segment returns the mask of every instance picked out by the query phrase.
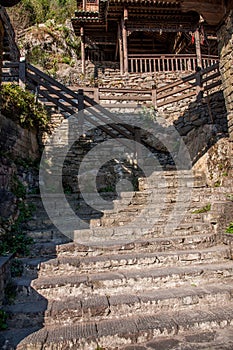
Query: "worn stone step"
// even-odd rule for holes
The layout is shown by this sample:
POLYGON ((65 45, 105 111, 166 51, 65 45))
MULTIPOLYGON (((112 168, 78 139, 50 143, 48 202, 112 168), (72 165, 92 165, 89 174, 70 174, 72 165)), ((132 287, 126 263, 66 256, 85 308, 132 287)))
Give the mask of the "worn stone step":
MULTIPOLYGON (((230 247, 223 245, 221 246, 215 246, 211 248, 199 250, 188 250, 168 252, 155 252, 151 253, 139 252, 136 251, 128 253, 123 253, 123 252, 101 255, 94 257, 64 256, 47 261, 41 262, 40 267, 40 275, 57 274, 67 274, 72 272, 87 271, 94 271, 115 270, 119 268, 126 268, 127 270, 136 266, 160 267, 189 265, 194 263, 196 264, 200 264, 204 262, 221 262, 231 257, 230 247)), ((28 263, 30 267, 30 261, 28 263)))
POLYGON ((233 350, 233 326, 227 326, 219 329, 202 331, 201 329, 198 331, 194 331, 190 330, 184 334, 173 335, 172 337, 162 337, 158 339, 157 337, 147 342, 128 345, 118 348, 120 350, 184 350, 233 350))
POLYGON ((165 226, 168 221, 172 219, 175 222, 181 222, 176 230, 176 231, 180 231, 184 229, 192 229, 193 233, 195 231, 203 232, 205 230, 210 228, 209 223, 205 222, 205 215, 196 217, 191 214, 188 216, 182 216, 182 214, 170 213, 154 213, 149 210, 141 212, 136 210, 130 212, 126 211, 122 213, 117 213, 109 215, 105 215, 100 218, 90 220, 90 228, 101 227, 112 227, 128 225, 135 220, 140 216, 140 226, 143 227, 146 225, 154 224, 158 229, 158 226, 162 227, 165 226))
MULTIPOLYGON (((160 288, 170 288, 174 286, 200 285, 208 281, 208 283, 222 282, 233 279, 233 261, 223 263, 201 264, 194 266, 190 266, 159 268, 145 268, 125 270, 120 270, 110 272, 90 273, 80 273, 45 277, 41 277, 32 281, 30 288, 35 290, 46 298, 59 298, 63 295, 72 296, 84 295, 89 296, 93 293, 97 293, 100 295, 110 294, 129 293, 133 290, 144 290, 147 288, 157 290, 160 288)), ((24 283, 27 283, 25 279, 24 283)))
MULTIPOLYGON (((210 233, 208 234, 197 234, 188 236, 184 235, 178 236, 157 237, 143 238, 132 240, 106 240, 102 242, 98 241, 90 243, 84 244, 79 244, 75 242, 57 246, 56 249, 56 253, 59 255, 66 255, 81 254, 90 256, 94 256, 99 255, 104 253, 115 252, 127 252, 135 250, 139 251, 148 252, 159 252, 176 250, 199 249, 211 247, 221 242, 221 234, 210 233)), ((43 245, 41 246, 38 245, 38 250, 43 249, 43 245)))
POLYGON ((233 313, 232 304, 229 303, 227 307, 217 307, 208 309, 196 310, 191 313, 186 311, 175 312, 163 314, 134 316, 125 318, 120 318, 112 320, 105 320, 97 322, 89 322, 81 324, 59 327, 45 327, 39 331, 30 335, 26 338, 18 345, 17 350, 36 349, 45 347, 49 350, 65 349, 65 348, 85 350, 96 350, 98 345, 109 350, 117 349, 121 347, 139 342, 144 342, 164 336, 173 336, 179 334, 184 334, 191 330, 195 332, 207 330, 216 330, 233 324, 233 313))
POLYGON ((31 326, 38 326, 43 324, 50 325, 65 325, 88 321, 111 320, 122 315, 129 317, 134 316, 157 314, 162 311, 171 312, 169 311, 195 310, 195 308, 210 307, 213 305, 225 305, 233 300, 233 283, 229 284, 205 285, 198 287, 193 286, 182 288, 161 289, 157 291, 151 290, 146 290, 142 292, 132 294, 106 295, 101 296, 95 295, 88 297, 68 297, 64 303, 64 299, 58 300, 38 300, 36 303, 32 301, 27 303, 26 298, 25 302, 19 303, 4 308, 8 315, 8 326, 13 328, 16 323, 18 328, 25 328, 31 326))
MULTIPOLYGON (((39 243, 53 242, 56 244, 61 244, 70 242, 70 239, 66 236, 60 232, 60 231, 53 227, 54 228, 37 230, 30 231, 26 231, 27 236, 32 238, 34 242, 34 243, 41 242, 39 243)), ((33 246, 32 251, 34 248, 33 246)))
POLYGON ((133 241, 137 239, 144 238, 166 237, 179 235, 189 236, 197 234, 200 232, 205 233, 209 232, 211 228, 208 223, 204 224, 204 223, 193 225, 188 223, 183 226, 177 227, 175 225, 176 221, 171 220, 160 225, 156 225, 156 219, 151 219, 152 222, 147 222, 147 224, 140 225, 140 217, 134 220, 128 224, 124 225, 118 225, 110 227, 104 227, 98 226, 93 228, 82 230, 73 230, 73 240, 79 243, 84 244, 90 244, 105 242, 106 240, 119 241, 117 240, 133 241))
POLYGON ((33 245, 30 250, 30 257, 36 257, 40 256, 45 257, 50 257, 59 255, 70 255, 70 256, 79 254, 79 256, 94 256, 110 252, 119 252, 123 251, 128 252, 135 250, 139 251, 150 252, 156 251, 159 252, 177 250, 198 249, 211 247, 221 242, 221 235, 213 233, 207 234, 197 234, 189 236, 171 236, 156 238, 151 237, 149 238, 143 238, 132 240, 106 240, 102 242, 98 241, 94 242, 88 242, 85 244, 80 244, 76 242, 61 242, 57 243, 56 240, 50 240, 47 242, 38 242, 33 245))

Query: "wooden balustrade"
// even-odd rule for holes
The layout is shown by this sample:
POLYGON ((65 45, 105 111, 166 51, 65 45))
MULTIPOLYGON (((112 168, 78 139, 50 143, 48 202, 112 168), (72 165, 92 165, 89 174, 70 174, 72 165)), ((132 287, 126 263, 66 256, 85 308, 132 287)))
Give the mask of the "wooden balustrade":
MULTIPOLYGON (((195 71, 197 66, 197 59, 196 55, 168 55, 170 54, 162 55, 153 55, 147 54, 149 55, 128 55, 129 63, 129 73, 142 73, 165 72, 169 72, 182 71, 180 72, 189 71, 187 72, 195 71)), ((202 68, 205 68, 218 62, 218 56, 207 56, 203 55, 202 58, 202 68)))
MULTIPOLYGON (((155 87, 151 90, 116 88, 82 88, 83 92, 83 102, 85 106, 95 106, 99 104, 103 107, 112 107, 123 108, 136 107, 141 105, 152 106, 157 108, 194 96, 200 101, 205 94, 221 85, 221 79, 219 69, 219 64, 216 63, 206 68, 198 71, 176 81, 159 88, 155 87)), ((76 86, 68 88, 31 65, 24 62, 15 63, 9 62, 4 64, 3 68, 10 70, 2 76, 2 81, 15 81, 22 86, 26 83, 30 88, 53 103, 58 107, 66 111, 67 113, 72 114, 72 109, 80 110, 79 101, 79 94, 80 88, 76 86), (67 106, 63 103, 65 102, 69 105, 67 106)))

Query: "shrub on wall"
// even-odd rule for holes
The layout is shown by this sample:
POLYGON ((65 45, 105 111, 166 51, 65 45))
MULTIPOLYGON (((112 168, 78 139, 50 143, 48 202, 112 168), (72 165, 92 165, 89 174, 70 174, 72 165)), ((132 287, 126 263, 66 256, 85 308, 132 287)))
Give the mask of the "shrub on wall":
POLYGON ((4 84, 0 90, 1 106, 1 110, 2 114, 20 124, 23 128, 36 129, 45 129, 48 123, 49 119, 48 113, 44 107, 39 103, 35 101, 35 96, 31 93, 22 89, 18 85, 10 83, 11 84, 4 84))

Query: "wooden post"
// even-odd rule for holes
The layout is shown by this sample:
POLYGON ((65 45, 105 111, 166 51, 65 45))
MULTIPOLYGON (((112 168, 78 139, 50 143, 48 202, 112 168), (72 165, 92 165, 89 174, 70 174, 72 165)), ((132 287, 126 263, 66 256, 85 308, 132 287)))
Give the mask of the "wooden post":
POLYGON ((152 101, 153 107, 157 109, 157 94, 156 85, 153 85, 152 88, 152 101))
POLYGON ((25 57, 21 57, 20 59, 19 66, 19 86, 23 89, 25 88, 26 78, 26 64, 25 57))
POLYGON ((86 72, 85 61, 85 42, 84 27, 82 27, 80 28, 81 44, 81 52, 82 68, 82 73, 84 76, 86 72))
POLYGON ((99 87, 95 87, 97 88, 94 88, 94 101, 98 103, 99 105, 99 87))
POLYGON ((197 67, 196 78, 196 85, 197 101, 200 102, 201 102, 201 101, 203 97, 203 88, 202 81, 201 68, 197 67))
POLYGON ((84 121, 84 107, 85 109, 84 102, 84 96, 83 89, 79 89, 78 92, 78 123, 79 135, 83 135, 84 121))
POLYGON ((202 58, 201 51, 200 38, 200 34, 198 29, 197 29, 194 34, 195 38, 196 55, 197 57, 197 66, 201 68, 202 68, 202 58))
POLYGON ((122 36, 122 32, 121 27, 119 22, 118 25, 118 42, 119 52, 120 68, 120 72, 122 76, 124 73, 124 62, 123 47, 122 36))
POLYGON ((122 19, 122 28, 123 44, 123 52, 124 68, 124 73, 127 74, 128 74, 128 49, 127 36, 127 32, 126 25, 124 19, 122 19))

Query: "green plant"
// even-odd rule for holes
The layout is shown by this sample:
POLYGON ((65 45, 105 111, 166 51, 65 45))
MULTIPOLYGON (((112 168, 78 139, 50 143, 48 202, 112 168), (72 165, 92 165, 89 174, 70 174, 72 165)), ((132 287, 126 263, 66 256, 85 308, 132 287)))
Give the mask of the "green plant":
POLYGON ((19 198, 25 198, 26 194, 26 188, 18 178, 14 173, 14 175, 12 181, 12 191, 18 199, 19 198))
POLYGON ((7 316, 6 312, 4 310, 0 309, 0 330, 3 330, 7 329, 7 323, 6 325, 7 316))
POLYGON ((216 187, 216 188, 221 186, 221 181, 219 180, 214 183, 214 187, 216 187))
POLYGON ((44 107, 39 103, 35 102, 35 97, 31 92, 21 89, 18 85, 10 83, 11 84, 4 84, 1 89, 0 96, 2 104, 1 108, 2 114, 17 122, 24 128, 32 128, 45 130, 47 126, 49 121, 49 117, 48 113, 44 107))
POLYGON ((192 214, 196 214, 205 213, 211 210, 211 205, 209 202, 207 205, 199 209, 193 211, 192 214))
POLYGON ((14 277, 18 277, 22 276, 24 268, 23 266, 23 262, 20 260, 16 258, 17 259, 13 259, 11 263, 11 276, 14 277))
POLYGON ((226 229, 226 233, 228 233, 233 234, 233 223, 232 221, 226 229))
POLYGON ((157 117, 157 113, 156 109, 152 106, 153 107, 143 107, 141 114, 145 121, 151 122, 155 122, 157 117))
POLYGON ((228 196, 227 194, 227 199, 231 201, 233 201, 233 194, 229 194, 228 196))
POLYGON ((110 192, 114 192, 115 190, 113 186, 109 185, 105 187, 100 189, 99 192, 104 192, 102 193, 110 192))
POLYGON ((28 204, 23 201, 18 203, 19 214, 17 219, 11 227, 11 231, 6 233, 5 235, 1 236, 0 245, 0 255, 6 255, 10 253, 14 253, 19 256, 24 256, 28 255, 30 251, 29 248, 33 242, 32 238, 27 236, 22 230, 22 225, 28 221, 31 217, 36 207, 32 204, 28 204))

